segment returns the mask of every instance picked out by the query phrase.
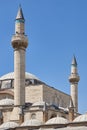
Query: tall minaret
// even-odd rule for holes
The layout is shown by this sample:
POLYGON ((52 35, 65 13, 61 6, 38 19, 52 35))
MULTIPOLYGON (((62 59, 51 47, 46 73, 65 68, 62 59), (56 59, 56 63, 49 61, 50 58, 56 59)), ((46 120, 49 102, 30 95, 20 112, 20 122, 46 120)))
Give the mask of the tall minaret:
POLYGON ((15 76, 14 81, 14 105, 24 105, 25 103, 25 52, 28 45, 28 40, 25 34, 25 21, 22 10, 21 5, 19 8, 15 22, 15 33, 12 38, 11 43, 12 41, 12 46, 14 49, 14 78, 15 76))
POLYGON ((80 78, 77 71, 77 62, 75 56, 74 56, 72 61, 71 68, 71 73, 69 79, 70 84, 71 82, 71 97, 74 107, 74 111, 77 112, 78 112, 78 83, 80 79, 80 78))

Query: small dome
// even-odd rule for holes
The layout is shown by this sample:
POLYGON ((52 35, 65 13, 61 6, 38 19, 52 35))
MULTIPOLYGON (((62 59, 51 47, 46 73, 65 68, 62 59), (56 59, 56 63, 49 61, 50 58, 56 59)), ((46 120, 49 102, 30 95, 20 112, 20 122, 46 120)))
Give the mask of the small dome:
POLYGON ((84 114, 79 116, 74 119, 73 122, 83 122, 87 121, 87 113, 84 114))
POLYGON ((52 118, 48 120, 45 124, 64 124, 68 123, 68 120, 62 117, 57 117, 59 116, 52 118))
POLYGON ((13 105, 14 104, 14 100, 13 99, 9 99, 8 98, 0 100, 0 105, 13 105))
POLYGON ((42 125, 42 121, 41 123, 40 121, 36 119, 32 119, 30 120, 26 120, 23 124, 22 122, 21 126, 37 126, 42 125))
MULTIPOLYGON (((43 101, 40 101, 33 103, 32 107, 33 106, 44 106, 45 104, 45 102, 43 101)), ((46 103, 47 106, 50 104, 46 103)))
POLYGON ((2 123, 4 124, 0 125, 0 129, 5 129, 14 128, 20 125, 16 124, 18 123, 12 122, 5 122, 7 123, 2 123))

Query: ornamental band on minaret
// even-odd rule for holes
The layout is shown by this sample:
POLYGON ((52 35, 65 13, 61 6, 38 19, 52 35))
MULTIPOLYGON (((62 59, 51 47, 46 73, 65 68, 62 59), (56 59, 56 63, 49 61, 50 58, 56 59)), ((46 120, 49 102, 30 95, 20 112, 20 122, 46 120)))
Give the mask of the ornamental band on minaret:
POLYGON ((25 105, 25 51, 28 45, 28 40, 26 35, 25 34, 25 20, 23 14, 22 9, 20 6, 19 8, 15 22, 15 33, 12 38, 11 43, 12 41, 12 45, 14 49, 14 73, 15 77, 14 84, 14 105, 25 105))
POLYGON ((74 56, 72 61, 71 68, 71 73, 69 77, 69 81, 71 85, 71 97, 74 107, 74 111, 77 112, 78 112, 78 83, 80 79, 80 78, 77 71, 77 62, 75 56, 74 56))

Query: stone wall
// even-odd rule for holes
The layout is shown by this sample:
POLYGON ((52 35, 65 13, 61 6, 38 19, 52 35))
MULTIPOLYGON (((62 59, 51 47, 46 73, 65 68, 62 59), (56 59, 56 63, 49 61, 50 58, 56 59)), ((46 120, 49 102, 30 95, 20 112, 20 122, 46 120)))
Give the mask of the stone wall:
POLYGON ((6 111, 4 112, 3 113, 3 122, 7 122, 11 120, 10 119, 11 111, 6 111))
POLYGON ((43 99, 43 95, 42 88, 43 85, 31 85, 27 86, 25 91, 26 95, 25 93, 25 98, 26 102, 34 103, 40 101, 44 100, 43 99))
POLYGON ((44 85, 43 86, 43 101, 47 102, 51 104, 58 105, 56 106, 64 107, 65 108, 69 106, 70 100, 70 95, 64 93, 52 87, 51 87, 44 85))

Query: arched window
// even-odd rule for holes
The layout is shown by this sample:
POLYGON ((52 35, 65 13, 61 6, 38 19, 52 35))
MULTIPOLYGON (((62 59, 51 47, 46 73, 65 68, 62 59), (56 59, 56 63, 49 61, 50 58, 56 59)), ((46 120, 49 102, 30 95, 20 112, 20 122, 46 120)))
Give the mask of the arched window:
POLYGON ((50 118, 50 119, 58 116, 56 114, 52 114, 50 118))
POLYGON ((34 113, 31 114, 31 119, 36 119, 36 114, 34 113))

